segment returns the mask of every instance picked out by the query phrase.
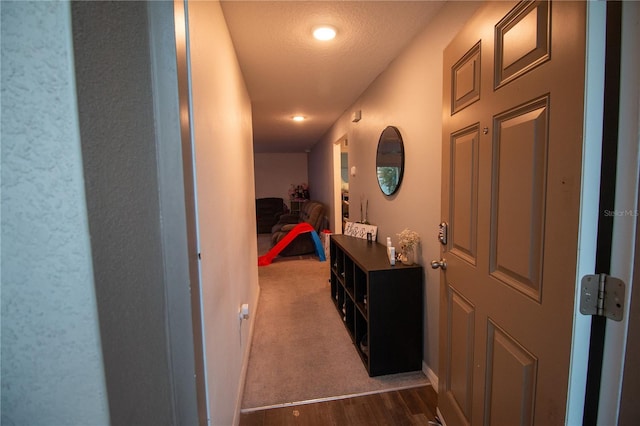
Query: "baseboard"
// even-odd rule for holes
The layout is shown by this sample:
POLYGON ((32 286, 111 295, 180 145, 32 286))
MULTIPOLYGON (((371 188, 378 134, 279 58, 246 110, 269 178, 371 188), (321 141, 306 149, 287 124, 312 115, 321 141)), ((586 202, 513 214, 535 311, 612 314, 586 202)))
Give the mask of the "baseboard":
POLYGON ((440 410, 439 411, 439 407, 437 407, 436 410, 436 414, 439 420, 441 425, 443 426, 447 426, 446 423, 446 422, 440 410))
MULTIPOLYGON (((432 384, 437 394, 438 391, 438 381, 439 383, 438 377, 427 365, 423 360, 423 367, 422 372, 425 374, 432 384)), ((439 421, 442 426, 446 426, 446 422, 439 408, 440 407, 436 407, 436 415, 439 421)))
POLYGON ((253 312, 250 316, 248 336, 245 349, 243 353, 243 359, 239 384, 240 383, 236 401, 236 405, 234 413, 233 426, 239 426, 242 401, 243 401, 245 385, 249 362, 250 351, 251 349, 258 306, 260 293, 261 290, 258 284, 257 289, 257 294, 255 297, 255 302, 251 312, 253 312))
POLYGON ((438 377, 428 365, 423 361, 422 364, 422 370, 425 375, 429 380, 437 394, 438 390, 438 377))
POLYGON ((248 413, 278 408, 289 407, 326 402, 354 398, 371 395, 392 392, 426 386, 426 384, 421 384, 417 385, 413 385, 401 386, 371 391, 354 393, 350 394, 327 397, 291 402, 276 404, 265 406, 242 409, 241 413, 245 414, 248 413))

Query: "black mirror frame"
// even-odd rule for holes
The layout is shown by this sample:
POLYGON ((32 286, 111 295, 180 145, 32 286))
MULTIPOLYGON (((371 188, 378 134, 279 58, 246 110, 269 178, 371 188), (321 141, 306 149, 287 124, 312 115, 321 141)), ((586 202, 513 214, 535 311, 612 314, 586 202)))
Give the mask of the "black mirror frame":
POLYGON ((385 196, 391 196, 397 192, 403 180, 405 159, 404 143, 399 130, 394 126, 387 126, 381 133, 378 143, 376 157, 376 177, 380 189, 385 196), (381 146, 384 142, 388 142, 386 138, 389 138, 389 133, 393 133, 394 138, 392 139, 399 141, 400 147, 400 164, 397 182, 390 192, 386 192, 378 174, 378 169, 384 166, 380 166, 380 150, 381 146))

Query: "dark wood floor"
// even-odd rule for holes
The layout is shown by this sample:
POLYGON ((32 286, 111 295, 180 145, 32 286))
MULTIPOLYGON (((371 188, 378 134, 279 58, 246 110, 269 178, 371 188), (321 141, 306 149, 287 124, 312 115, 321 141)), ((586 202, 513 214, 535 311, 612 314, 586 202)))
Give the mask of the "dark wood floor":
POLYGON ((281 426, 298 425, 311 426, 316 425, 321 426, 334 425, 365 426, 386 425, 390 426, 411 425, 429 425, 429 421, 435 421, 435 417, 437 402, 437 394, 431 386, 421 387, 364 396, 338 400, 257 411, 241 414, 240 421, 240 426, 281 426))

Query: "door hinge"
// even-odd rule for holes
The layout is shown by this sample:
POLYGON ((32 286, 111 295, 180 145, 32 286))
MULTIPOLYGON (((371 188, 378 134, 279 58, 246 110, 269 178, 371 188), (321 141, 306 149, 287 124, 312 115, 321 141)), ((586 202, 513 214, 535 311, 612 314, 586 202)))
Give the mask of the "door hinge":
POLYGON ((585 315, 592 315, 603 316, 616 321, 621 321, 623 316, 625 289, 625 283, 620 279, 609 276, 605 274, 585 275, 581 280, 580 312, 585 315))

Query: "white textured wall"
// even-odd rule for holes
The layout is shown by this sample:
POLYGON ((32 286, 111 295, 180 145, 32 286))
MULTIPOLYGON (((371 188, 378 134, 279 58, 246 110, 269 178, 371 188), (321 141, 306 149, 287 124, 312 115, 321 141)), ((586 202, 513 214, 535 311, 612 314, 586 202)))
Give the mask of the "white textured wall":
POLYGON ((332 202, 332 161, 333 143, 346 135, 349 141, 349 165, 357 167, 357 175, 349 180, 351 209, 357 211, 361 197, 369 201, 369 221, 378 225, 378 241, 384 241, 388 235, 397 242, 397 234, 407 227, 418 232, 422 238, 419 263, 425 267, 425 286, 424 361, 436 375, 438 370, 439 271, 429 268, 430 261, 439 257, 439 244, 436 240, 437 226, 440 222, 441 179, 442 95, 442 52, 459 29, 481 4, 480 2, 456 2, 447 3, 430 23, 343 115, 311 153, 309 163, 310 185, 322 190, 318 198, 328 204, 332 202), (403 181, 398 193, 386 198, 378 187, 375 170, 376 149, 380 134, 387 125, 397 126, 403 138, 406 157, 403 181), (353 110, 362 110, 362 121, 351 123, 350 116, 353 110))
POLYGON ((64 2, 2 2, 1 8, 2 184, 2 330, 1 337, 2 425, 109 425, 109 419, 102 363, 92 268, 76 108, 69 4, 64 2))
MULTIPOLYGON (((255 153, 255 170, 254 168, 256 198, 273 197, 281 197, 287 204, 289 199, 288 190, 292 184, 297 185, 304 182, 308 183, 307 153, 255 153)), ((311 189, 311 197, 315 195, 312 187, 311 189)))
POLYGON ((238 420, 244 373, 250 345, 249 338, 250 326, 253 322, 258 293, 256 229, 251 107, 248 95, 219 2, 188 2, 188 8, 193 114, 192 126, 195 149, 198 217, 200 249, 202 254, 201 278, 204 335, 211 425, 230 425, 238 420), (242 303, 249 303, 251 312, 250 321, 239 322, 238 311, 242 303))

